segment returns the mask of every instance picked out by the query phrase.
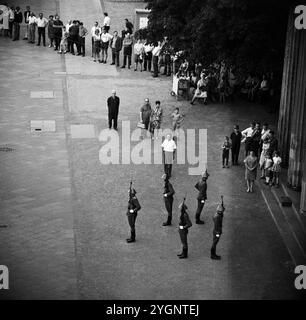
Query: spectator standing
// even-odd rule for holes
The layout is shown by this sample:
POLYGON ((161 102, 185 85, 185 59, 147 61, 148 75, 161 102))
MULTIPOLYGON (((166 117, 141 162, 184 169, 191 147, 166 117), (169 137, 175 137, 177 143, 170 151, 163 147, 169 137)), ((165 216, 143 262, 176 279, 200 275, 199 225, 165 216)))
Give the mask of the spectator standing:
POLYGON ((278 141, 275 137, 275 135, 274 131, 271 130, 269 134, 269 142, 270 146, 269 149, 269 153, 273 155, 275 151, 279 150, 278 149, 278 141))
POLYGON ((74 45, 76 45, 77 50, 78 54, 80 51, 80 47, 78 42, 79 36, 79 25, 78 21, 74 20, 72 26, 70 26, 69 30, 70 48, 69 47, 69 39, 68 42, 68 52, 69 50, 72 55, 75 55, 74 50, 74 45))
POLYGON ((54 22, 54 16, 52 15, 49 16, 48 29, 48 37, 50 42, 49 44, 49 48, 53 47, 54 45, 54 30, 53 26, 54 22))
POLYGON ((117 129, 117 122, 119 110, 120 101, 119 97, 116 96, 116 91, 114 90, 112 90, 112 96, 108 98, 107 102, 108 110, 108 115, 109 129, 111 129, 113 123, 113 127, 116 131, 117 129))
MULTIPOLYGON (((118 68, 119 66, 119 58, 120 52, 122 48, 122 41, 121 37, 118 36, 118 32, 116 31, 114 31, 113 37, 111 40, 112 57, 112 61, 111 65, 116 65, 118 68)), ((106 28, 104 29, 107 31, 108 31, 106 28)))
POLYGON ((225 140, 222 146, 222 164, 223 168, 227 168, 230 166, 228 165, 229 159, 229 153, 231 148, 231 144, 227 135, 225 138, 225 140))
POLYGON ((110 17, 109 17, 107 12, 104 12, 104 16, 103 27, 105 28, 106 32, 109 32, 110 29, 110 25, 111 21, 110 17))
POLYGON ((164 57, 164 75, 169 76, 171 75, 171 57, 172 49, 169 42, 167 37, 164 37, 164 43, 162 48, 161 53, 164 57))
POLYGON ((197 84, 197 88, 191 102, 190 103, 192 106, 194 103, 195 99, 199 98, 203 98, 204 99, 204 103, 206 106, 207 102, 207 91, 208 89, 207 82, 205 79, 205 75, 203 72, 201 75, 201 79, 199 80, 197 84))
POLYGON ((250 153, 246 158, 244 161, 245 165, 245 178, 247 182, 247 192, 253 192, 253 188, 254 182, 256 179, 257 173, 257 169, 258 163, 257 158, 255 155, 254 151, 250 151, 250 153))
POLYGON ((108 50, 109 44, 112 38, 112 35, 111 35, 107 32, 105 28, 103 28, 101 35, 101 50, 102 56, 100 62, 103 63, 107 63, 108 54, 108 50))
POLYGON ((92 58, 94 55, 94 38, 96 33, 95 33, 97 29, 99 30, 99 34, 101 34, 101 30, 99 26, 98 22, 95 22, 93 27, 91 29, 92 45, 92 58))
POLYGON ((134 71, 137 71, 138 63, 140 64, 140 70, 142 73, 142 66, 144 51, 144 47, 140 40, 141 39, 138 39, 134 46, 134 57, 135 67, 134 71))
POLYGON ((14 41, 19 40, 20 36, 20 24, 22 23, 23 17, 21 10, 20 12, 20 7, 16 7, 16 9, 14 13, 14 28, 13 35, 14 33, 13 40, 14 41))
POLYGON ((147 71, 151 72, 152 60, 152 52, 154 48, 153 44, 150 44, 146 39, 144 46, 144 71, 147 71))
POLYGON ((62 38, 60 44, 60 50, 58 52, 59 54, 63 53, 66 54, 67 52, 68 42, 69 32, 67 31, 65 26, 63 26, 62 38))
POLYGON ((153 67, 153 77, 158 77, 158 65, 159 57, 161 50, 161 43, 159 40, 157 44, 152 51, 153 67))
POLYGON ((128 65, 128 69, 130 69, 131 65, 131 60, 132 50, 133 40, 130 34, 131 33, 126 33, 123 42, 123 64, 121 68, 125 68, 127 63, 128 65))
POLYGON ((12 38, 13 36, 13 28, 15 16, 15 10, 14 6, 11 6, 9 9, 8 13, 9 25, 9 37, 12 38))
POLYGON ((175 153, 177 147, 175 142, 170 134, 168 134, 167 133, 166 138, 161 145, 162 147, 164 158, 164 172, 170 180, 171 177, 173 161, 174 161, 175 153))
POLYGON ((94 36, 92 37, 93 41, 93 61, 95 62, 100 59, 101 43, 101 39, 100 30, 96 28, 94 36))
POLYGON ((235 124, 233 132, 231 133, 230 138, 232 146, 231 152, 232 156, 232 164, 233 166, 238 165, 238 161, 240 149, 241 142, 242 136, 241 132, 239 130, 239 126, 235 124))
POLYGON ((26 11, 24 11, 24 21, 26 25, 25 38, 24 36, 23 40, 28 40, 29 30, 29 17, 31 12, 30 10, 30 6, 26 6, 26 11))
POLYGON ((88 33, 88 30, 84 27, 83 22, 80 22, 79 25, 79 51, 78 55, 83 55, 81 56, 85 57, 85 39, 88 33))
POLYGON ((248 155, 252 148, 252 136, 253 132, 255 129, 255 122, 252 122, 249 128, 246 129, 241 132, 243 137, 242 142, 246 143, 245 144, 245 156, 249 156, 248 155))
POLYGON ((140 112, 140 122, 144 124, 146 130, 150 129, 149 128, 150 121, 152 110, 151 105, 148 98, 146 98, 145 101, 144 105, 141 107, 140 112))
POLYGON ((29 21, 29 40, 28 42, 33 44, 35 43, 35 39, 36 23, 36 18, 33 12, 31 12, 29 18, 28 17, 29 21))
POLYGON ((268 154, 269 148, 269 142, 268 138, 264 138, 266 139, 263 142, 262 149, 259 161, 259 166, 261 170, 261 179, 265 179, 265 169, 266 171, 265 165, 268 154))
POLYGON ((131 34, 132 36, 133 32, 133 29, 134 27, 132 23, 126 18, 125 20, 125 24, 127 33, 131 34))
POLYGON ((172 129, 176 137, 178 134, 177 130, 179 130, 183 121, 184 117, 183 116, 180 112, 178 107, 176 107, 174 111, 171 115, 172 119, 172 129))
POLYGON ((46 46, 45 35, 45 29, 48 23, 48 21, 44 16, 43 18, 43 13, 40 13, 38 19, 37 17, 36 22, 38 29, 38 41, 37 46, 40 46, 41 38, 43 39, 43 46, 46 46))
POLYGON ((255 125, 255 128, 252 134, 252 143, 251 148, 255 153, 256 157, 258 157, 259 150, 260 146, 261 136, 261 127, 260 123, 257 122, 255 125))
POLYGON ((156 101, 155 104, 155 108, 153 112, 151 113, 150 126, 151 138, 153 139, 155 138, 158 139, 158 134, 157 136, 155 131, 161 128, 162 117, 163 115, 163 111, 160 105, 160 101, 156 101), (154 137, 154 133, 156 136, 157 137, 154 137))
POLYGON ((281 166, 280 165, 282 161, 281 157, 280 157, 278 152, 276 151, 274 152, 273 161, 273 165, 272 169, 273 175, 273 185, 276 185, 276 187, 279 187, 279 178, 281 170, 281 166))
POLYGON ((53 50, 57 51, 59 49, 61 40, 62 38, 62 33, 63 23, 58 15, 55 15, 55 19, 53 25, 54 31, 55 49, 53 50))
MULTIPOLYGON (((70 28, 73 24, 72 20, 68 20, 67 24, 66 24, 65 28, 69 35, 70 28)), ((67 39, 67 49, 68 47, 67 51, 70 52, 71 45, 71 41, 70 34, 67 39)))

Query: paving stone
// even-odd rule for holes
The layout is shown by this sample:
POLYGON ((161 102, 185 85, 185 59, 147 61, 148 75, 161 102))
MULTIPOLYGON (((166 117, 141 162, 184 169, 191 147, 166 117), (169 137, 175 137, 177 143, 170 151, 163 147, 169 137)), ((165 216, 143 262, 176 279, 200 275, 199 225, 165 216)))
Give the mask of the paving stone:
POLYGON ((30 96, 31 98, 36 99, 53 99, 54 97, 54 92, 52 91, 31 91, 30 96))

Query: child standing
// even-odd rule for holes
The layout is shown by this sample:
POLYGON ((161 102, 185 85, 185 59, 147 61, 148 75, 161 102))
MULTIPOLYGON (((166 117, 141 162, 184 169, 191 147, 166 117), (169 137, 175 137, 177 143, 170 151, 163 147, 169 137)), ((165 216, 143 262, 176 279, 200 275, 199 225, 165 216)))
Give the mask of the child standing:
POLYGON ((181 125, 183 121, 183 115, 179 113, 179 109, 177 106, 171 116, 172 117, 172 121, 173 129, 172 127, 173 132, 176 132, 176 130, 180 129, 181 125))
POLYGON ((70 32, 66 31, 66 27, 64 25, 63 29, 62 36, 60 44, 60 50, 58 52, 59 54, 63 53, 65 54, 67 53, 67 49, 69 33, 70 32))
POLYGON ((275 186, 278 187, 279 187, 279 178, 281 170, 280 163, 281 165, 282 160, 277 151, 275 151, 274 154, 273 161, 273 165, 272 169, 273 173, 273 184, 277 185, 275 186))
POLYGON ((222 162, 223 168, 229 168, 228 161, 229 163, 229 152, 231 148, 231 144, 227 135, 225 138, 225 140, 222 146, 222 162))
POLYGON ((273 165, 273 161, 270 153, 267 153, 264 163, 264 167, 265 179, 265 184, 271 186, 272 184, 272 180, 273 174, 272 169, 273 165))

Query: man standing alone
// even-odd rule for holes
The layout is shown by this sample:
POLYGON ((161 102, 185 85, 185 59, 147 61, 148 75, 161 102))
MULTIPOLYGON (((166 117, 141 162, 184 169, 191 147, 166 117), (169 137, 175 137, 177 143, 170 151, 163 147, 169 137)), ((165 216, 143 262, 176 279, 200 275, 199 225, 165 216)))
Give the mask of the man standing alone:
POLYGON ((41 38, 42 36, 43 40, 43 45, 46 46, 45 39, 45 29, 48 23, 48 21, 45 17, 44 18, 42 13, 40 13, 39 16, 40 17, 36 19, 36 23, 38 27, 38 41, 37 46, 40 46, 41 38))
POLYGON ((237 125, 234 126, 234 130, 231 134, 230 137, 232 145, 232 165, 238 165, 238 160, 240 149, 241 142, 242 136, 241 132, 239 130, 239 126, 237 125))
POLYGON ((113 128, 112 127, 112 123, 113 123, 113 127, 116 131, 117 129, 117 123, 119 108, 120 101, 119 97, 116 96, 116 91, 114 90, 112 90, 112 96, 108 98, 107 102, 108 108, 108 115, 109 129, 113 128))

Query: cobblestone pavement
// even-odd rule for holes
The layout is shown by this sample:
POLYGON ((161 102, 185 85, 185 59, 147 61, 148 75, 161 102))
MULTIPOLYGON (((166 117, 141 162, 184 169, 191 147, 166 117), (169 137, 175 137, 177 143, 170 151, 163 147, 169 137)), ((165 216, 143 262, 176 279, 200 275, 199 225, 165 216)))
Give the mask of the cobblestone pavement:
MULTIPOLYGON (((0 264, 6 264, 11 272, 11 290, 0 293, 0 297, 13 298, 152 299, 269 299, 298 297, 293 285, 294 277, 291 258, 267 209, 258 187, 253 195, 245 193, 244 171, 242 167, 221 168, 221 146, 224 136, 228 135, 234 122, 245 128, 252 119, 266 120, 275 126, 277 116, 268 114, 262 105, 243 103, 203 105, 198 103, 192 107, 187 101, 178 101, 170 95, 171 79, 163 77, 153 79, 150 74, 118 69, 93 63, 90 57, 60 56, 48 48, 35 48, 21 41, 15 43, 0 37, 1 67, 1 120, 0 125, 1 145, 7 144, 16 150, 0 154, 1 194, 1 209, 0 224, 9 226, 0 230, 0 264), (176 254, 181 248, 177 230, 178 220, 178 204, 187 192, 187 204, 193 221, 196 208, 196 192, 193 187, 198 177, 187 175, 187 165, 174 165, 173 184, 176 191, 173 226, 166 228, 161 226, 166 216, 162 200, 162 165, 102 165, 99 161, 99 150, 104 144, 98 140, 100 131, 107 127, 106 99, 114 87, 121 99, 119 122, 119 135, 121 131, 121 121, 130 119, 132 128, 137 126, 139 108, 146 96, 152 101, 161 100, 164 111, 164 128, 170 127, 170 114, 177 105, 186 116, 184 128, 206 128, 208 132, 208 201, 204 209, 205 226, 193 225, 189 232, 190 256, 185 261, 178 260, 176 254), (129 231, 126 215, 127 192, 131 175, 142 206, 137 219, 137 242, 128 246, 125 241, 129 231), (212 261, 209 256, 212 237, 212 217, 221 194, 224 195, 226 209, 224 221, 224 232, 217 250, 222 256, 222 261, 212 261), (57 133, 30 133, 29 124, 30 119, 56 120, 57 133), (94 126, 94 135, 87 138, 76 138, 70 126, 79 124, 94 126), (31 90, 54 90, 55 99, 29 99, 31 90)), ((107 9, 116 26, 139 5, 116 2, 90 0, 91 5, 83 6, 86 1, 61 1, 60 14, 64 22, 73 14, 85 21, 87 25, 107 9)), ((48 1, 48 10, 43 6, 47 1, 42 1, 41 10, 53 12, 59 3, 48 1)), ((28 1, 33 7, 39 1, 28 1)), ((126 146, 122 146, 122 152, 126 152, 126 146)))

